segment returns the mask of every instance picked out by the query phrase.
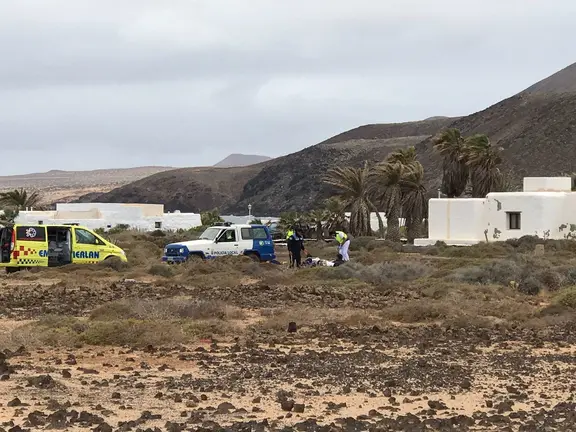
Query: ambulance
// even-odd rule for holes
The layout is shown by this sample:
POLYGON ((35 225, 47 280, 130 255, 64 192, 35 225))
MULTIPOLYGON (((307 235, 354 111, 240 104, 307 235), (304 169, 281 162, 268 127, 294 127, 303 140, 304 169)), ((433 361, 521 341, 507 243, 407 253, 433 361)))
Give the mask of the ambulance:
POLYGON ((8 274, 23 268, 38 267, 55 267, 70 264, 95 264, 113 257, 118 257, 122 262, 127 262, 126 254, 121 248, 105 240, 89 229, 76 224, 56 225, 28 225, 17 224, 7 227, 0 226, 0 267, 5 267, 8 274))

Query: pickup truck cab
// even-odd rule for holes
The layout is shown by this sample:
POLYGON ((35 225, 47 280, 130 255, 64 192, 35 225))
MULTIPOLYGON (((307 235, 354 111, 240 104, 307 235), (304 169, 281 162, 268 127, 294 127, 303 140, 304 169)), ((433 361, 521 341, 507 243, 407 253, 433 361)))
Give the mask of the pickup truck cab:
POLYGON ((180 263, 192 258, 210 259, 226 255, 246 255, 256 261, 265 262, 272 261, 276 258, 273 239, 268 228, 264 225, 233 224, 225 223, 220 225, 213 226, 206 229, 197 240, 168 244, 164 250, 162 261, 169 263, 180 263))

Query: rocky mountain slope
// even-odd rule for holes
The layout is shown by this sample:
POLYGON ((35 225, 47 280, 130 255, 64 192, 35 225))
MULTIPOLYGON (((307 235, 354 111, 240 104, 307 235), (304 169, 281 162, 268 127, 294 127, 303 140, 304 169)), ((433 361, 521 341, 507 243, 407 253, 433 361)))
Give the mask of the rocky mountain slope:
POLYGON ((72 201, 84 195, 97 196, 101 193, 109 191, 115 188, 149 176, 157 173, 174 169, 170 167, 152 166, 115 169, 103 169, 87 171, 73 171, 53 170, 42 173, 33 173, 21 175, 0 176, 0 191, 9 190, 20 188, 40 190, 45 203, 62 202, 72 201))
POLYGON ((231 154, 213 166, 222 168, 229 167, 239 167, 252 165, 270 160, 272 159, 267 156, 256 155, 236 154, 231 154))
POLYGON ((80 202, 115 202, 138 203, 164 203, 166 211, 198 212, 217 207, 226 208, 235 202, 247 181, 255 176, 262 168, 261 164, 244 167, 226 168, 216 168, 210 167, 177 169, 159 173, 118 188, 103 194, 89 194, 79 199, 80 202))
MULTIPOLYGON (((505 171, 510 171, 517 182, 524 176, 548 176, 574 172, 576 167, 576 64, 574 64, 537 83, 523 91, 484 110, 457 120, 450 126, 458 128, 465 134, 486 133, 493 142, 504 148, 505 171)), ((432 139, 427 139, 416 146, 426 170, 426 175, 429 187, 435 189, 440 186, 441 172, 441 160, 432 148, 432 139)))
POLYGON ((441 184, 441 160, 433 150, 431 137, 445 127, 460 128, 464 134, 484 133, 505 150, 505 170, 510 170, 518 180, 525 175, 544 176, 576 171, 576 67, 576 63, 537 83, 523 91, 480 112, 461 118, 434 117, 423 121, 395 124, 366 125, 335 136, 319 144, 289 155, 244 168, 225 169, 207 168, 203 170, 187 169, 156 175, 100 196, 99 200, 117 202, 121 201, 162 202, 170 209, 179 208, 183 210, 207 209, 217 205, 225 212, 244 213, 248 204, 252 204, 254 213, 278 214, 283 211, 312 209, 331 192, 321 183, 321 178, 330 167, 341 165, 359 165, 365 161, 379 161, 396 148, 415 145, 426 171, 427 186, 433 191, 441 184))
POLYGON ((42 173, 33 173, 20 175, 0 176, 0 189, 28 188, 43 189, 49 187, 75 186, 77 187, 86 186, 105 185, 117 183, 127 183, 161 172, 173 169, 172 167, 150 166, 144 167, 113 169, 105 169, 85 171, 73 171, 53 170, 42 173))
POLYGON ((252 204, 254 214, 278 214, 283 211, 309 209, 317 205, 318 201, 329 194, 322 186, 321 178, 329 167, 339 165, 357 165, 366 160, 376 161, 382 159, 391 151, 397 148, 416 144, 451 123, 454 119, 441 117, 422 121, 394 124, 379 124, 362 126, 340 134, 321 143, 292 154, 250 166, 233 168, 188 168, 159 173, 104 194, 85 196, 82 201, 164 203, 167 210, 200 211, 218 207, 226 213, 245 214, 248 204, 252 204))
POLYGON ((349 165, 359 166, 366 160, 370 162, 382 161, 392 150, 417 144, 452 123, 455 119, 443 117, 430 120, 393 124, 376 124, 362 126, 335 136, 316 145, 286 156, 275 159, 266 164, 258 174, 247 182, 237 203, 230 208, 231 211, 239 211, 251 203, 256 213, 278 214, 282 211, 312 209, 323 199, 330 195, 330 190, 321 182, 322 178, 331 167, 349 165))

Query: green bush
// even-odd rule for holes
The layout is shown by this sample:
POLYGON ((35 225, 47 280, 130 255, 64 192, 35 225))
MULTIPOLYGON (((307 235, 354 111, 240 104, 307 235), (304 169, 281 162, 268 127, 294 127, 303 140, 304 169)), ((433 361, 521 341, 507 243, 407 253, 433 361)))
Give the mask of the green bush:
POLYGON ((563 290, 555 297, 554 302, 559 305, 572 309, 576 309, 576 287, 570 287, 563 290))

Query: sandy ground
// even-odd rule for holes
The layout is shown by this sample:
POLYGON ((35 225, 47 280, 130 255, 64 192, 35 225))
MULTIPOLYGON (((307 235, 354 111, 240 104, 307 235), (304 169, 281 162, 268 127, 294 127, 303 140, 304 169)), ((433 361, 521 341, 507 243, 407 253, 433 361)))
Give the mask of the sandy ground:
MULTIPOLYGON (((49 414, 51 409, 62 407, 94 414, 111 426, 121 426, 124 422, 141 420, 144 410, 160 418, 140 421, 143 427, 164 427, 167 422, 187 422, 191 424, 213 421, 229 426, 238 421, 266 421, 278 428, 312 419, 320 423, 341 423, 343 419, 374 420, 411 414, 426 418, 450 418, 465 416, 537 412, 572 398, 573 355, 576 346, 558 347, 552 344, 539 350, 522 343, 477 348, 468 356, 446 356, 439 363, 431 356, 413 347, 387 349, 377 344, 358 344, 346 339, 332 340, 327 344, 316 338, 302 345, 300 337, 286 337, 287 344, 215 344, 204 341, 194 345, 150 352, 121 348, 41 349, 23 352, 8 359, 15 372, 0 381, 0 422, 25 422, 34 411, 49 414), (385 372, 401 369, 404 382, 394 382, 385 372), (527 363, 517 363, 523 357, 537 368, 526 371, 527 363), (355 386, 347 379, 337 379, 345 375, 352 376, 355 386), (459 366, 465 376, 453 375, 459 366), (289 401, 282 405, 282 393, 289 401), (287 411, 292 401, 297 404, 287 411), (310 356, 322 362, 310 361, 310 356), (551 374, 559 378, 551 381, 551 374)), ((6 334, 22 323, 7 320, 0 323, 0 331, 6 334)))

